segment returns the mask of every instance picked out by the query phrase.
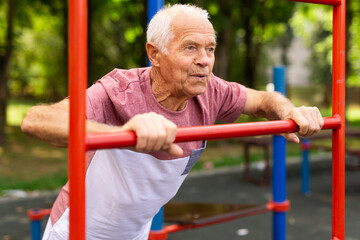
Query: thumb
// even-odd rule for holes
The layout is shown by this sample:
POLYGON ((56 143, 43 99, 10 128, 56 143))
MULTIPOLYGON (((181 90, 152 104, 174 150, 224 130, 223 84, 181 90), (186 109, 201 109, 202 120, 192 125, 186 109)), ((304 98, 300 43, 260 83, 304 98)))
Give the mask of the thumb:
POLYGON ((300 143, 300 140, 298 136, 294 133, 288 133, 286 134, 281 134, 286 140, 292 142, 296 143, 300 143))
POLYGON ((165 150, 167 151, 166 152, 170 154, 171 155, 178 157, 181 157, 183 155, 183 151, 182 149, 179 145, 175 144, 170 144, 169 148, 165 150))

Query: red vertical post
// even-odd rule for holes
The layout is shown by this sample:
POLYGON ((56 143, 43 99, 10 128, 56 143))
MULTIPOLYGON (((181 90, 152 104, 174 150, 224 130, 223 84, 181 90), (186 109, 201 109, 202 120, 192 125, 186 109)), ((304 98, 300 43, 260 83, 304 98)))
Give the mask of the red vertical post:
POLYGON ((345 0, 342 0, 340 5, 333 6, 333 115, 339 115, 341 118, 341 126, 333 130, 332 144, 333 148, 333 162, 332 173, 333 171, 332 194, 333 201, 332 210, 332 240, 345 240, 345 23, 346 5, 345 0))
POLYGON ((70 203, 69 231, 71 240, 85 240, 85 132, 85 93, 87 82, 87 0, 69 0, 69 83, 70 105, 69 140, 69 163, 70 203))

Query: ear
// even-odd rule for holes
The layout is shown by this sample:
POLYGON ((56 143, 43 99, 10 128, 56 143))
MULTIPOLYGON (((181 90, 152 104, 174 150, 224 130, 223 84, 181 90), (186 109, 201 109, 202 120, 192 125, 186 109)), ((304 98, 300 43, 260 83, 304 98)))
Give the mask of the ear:
POLYGON ((158 67, 159 65, 160 50, 159 49, 156 45, 150 42, 146 43, 146 51, 149 59, 152 65, 153 66, 158 67))

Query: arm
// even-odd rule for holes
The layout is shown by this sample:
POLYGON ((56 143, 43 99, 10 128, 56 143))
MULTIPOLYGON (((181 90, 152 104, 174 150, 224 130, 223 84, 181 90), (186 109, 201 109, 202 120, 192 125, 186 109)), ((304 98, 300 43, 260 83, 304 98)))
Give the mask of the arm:
MULTIPOLYGON (((324 124, 323 119, 318 108, 314 107, 306 107, 304 106, 296 108, 287 98, 278 93, 274 92, 268 92, 258 91, 251 89, 247 88, 247 99, 243 113, 257 117, 264 117, 270 120, 286 120, 290 119, 295 121, 295 123, 299 126, 299 130, 298 134, 305 137, 308 137, 320 131, 324 124)), ((292 141, 297 143, 301 140, 293 133, 289 134, 284 134, 284 136, 287 140, 292 141)))
MULTIPOLYGON (((135 148, 138 152, 163 151, 175 156, 182 156, 182 149, 177 145, 173 143, 175 139, 177 128, 175 124, 166 119, 162 116, 154 113, 147 113, 145 114, 137 115, 132 118, 123 126, 113 126, 99 123, 94 121, 86 120, 86 129, 87 133, 123 131, 127 131, 134 130, 138 138, 135 148)), ((21 130, 31 136, 46 142, 55 147, 67 147, 68 143, 69 121, 69 99, 65 99, 60 102, 50 105, 41 105, 32 107, 26 115, 21 125, 21 130)))

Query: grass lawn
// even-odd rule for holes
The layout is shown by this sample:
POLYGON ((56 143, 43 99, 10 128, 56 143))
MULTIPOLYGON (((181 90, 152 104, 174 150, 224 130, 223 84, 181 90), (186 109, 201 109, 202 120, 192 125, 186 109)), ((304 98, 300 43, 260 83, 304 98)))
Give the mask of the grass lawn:
POLYGON ((32 138, 22 133, 19 126, 26 113, 30 107, 38 103, 33 100, 13 99, 9 101, 7 112, 7 121, 9 126, 6 129, 7 137, 7 141, 6 145, 0 148, 0 192, 6 189, 22 189, 26 190, 43 189, 54 189, 59 187, 66 183, 67 177, 67 149, 54 148, 38 140, 32 138))
POLYGON ((58 188, 66 182, 67 176, 67 149, 62 149, 54 148, 40 141, 29 137, 21 132, 19 126, 14 127, 7 127, 6 131, 8 136, 7 143, 4 147, 0 147, 0 191, 7 189, 22 189, 26 190, 43 189, 51 189, 58 188))

